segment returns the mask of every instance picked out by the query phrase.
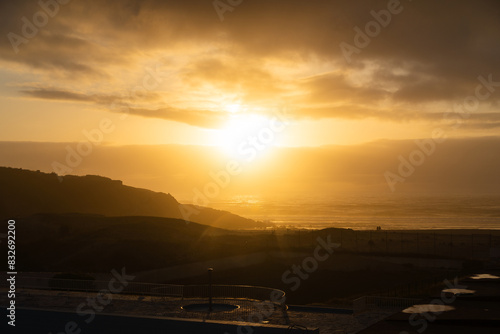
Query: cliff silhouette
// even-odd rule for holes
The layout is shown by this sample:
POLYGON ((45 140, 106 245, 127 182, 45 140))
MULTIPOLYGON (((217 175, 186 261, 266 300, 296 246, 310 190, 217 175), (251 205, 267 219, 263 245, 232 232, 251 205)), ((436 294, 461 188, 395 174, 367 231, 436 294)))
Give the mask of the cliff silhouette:
POLYGON ((59 176, 54 173, 48 173, 5 167, 0 167, 0 218, 9 219, 43 213, 48 214, 65 214, 72 213, 101 215, 110 217, 127 216, 144 216, 180 219, 206 225, 228 229, 245 229, 266 227, 264 223, 254 221, 225 211, 179 203, 172 195, 123 185, 122 181, 94 175, 80 176, 59 176))

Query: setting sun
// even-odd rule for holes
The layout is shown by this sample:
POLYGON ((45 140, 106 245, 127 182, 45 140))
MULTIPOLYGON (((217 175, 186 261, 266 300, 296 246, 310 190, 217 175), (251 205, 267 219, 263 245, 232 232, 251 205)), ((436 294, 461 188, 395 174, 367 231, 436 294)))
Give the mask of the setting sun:
POLYGON ((236 115, 231 115, 231 117, 224 127, 218 131, 218 135, 217 144, 221 149, 224 152, 232 158, 237 160, 250 162, 257 158, 262 156, 268 152, 271 147, 276 145, 278 133, 283 127, 275 117, 271 119, 265 116, 256 114, 238 114, 236 115))
POLYGON ((232 113, 236 113, 241 111, 241 105, 236 103, 234 104, 229 104, 225 106, 225 110, 228 112, 232 113))

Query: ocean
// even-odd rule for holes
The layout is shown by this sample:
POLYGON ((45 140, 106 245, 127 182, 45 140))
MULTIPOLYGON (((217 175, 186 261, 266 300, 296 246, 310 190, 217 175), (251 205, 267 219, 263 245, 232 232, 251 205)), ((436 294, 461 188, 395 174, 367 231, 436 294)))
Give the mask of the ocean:
POLYGON ((347 228, 359 230, 371 230, 379 226, 383 229, 405 230, 424 229, 500 229, 500 195, 399 195, 365 195, 302 197, 295 197, 283 198, 278 197, 268 198, 256 196, 235 196, 223 199, 217 199, 211 202, 210 206, 216 209, 225 210, 254 220, 271 222, 278 227, 287 228, 318 229, 330 227, 347 228))

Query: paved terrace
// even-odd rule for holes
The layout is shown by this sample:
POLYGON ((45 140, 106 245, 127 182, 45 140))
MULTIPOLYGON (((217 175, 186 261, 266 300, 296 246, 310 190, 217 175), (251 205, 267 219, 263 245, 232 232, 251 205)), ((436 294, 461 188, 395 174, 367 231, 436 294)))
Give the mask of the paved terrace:
POLYGON ((377 323, 358 333, 363 334, 438 334, 452 333, 457 334, 487 334, 500 333, 500 272, 491 272, 487 274, 474 275, 460 281, 457 286, 450 289, 446 289, 439 295, 433 296, 420 304, 412 306, 377 323))

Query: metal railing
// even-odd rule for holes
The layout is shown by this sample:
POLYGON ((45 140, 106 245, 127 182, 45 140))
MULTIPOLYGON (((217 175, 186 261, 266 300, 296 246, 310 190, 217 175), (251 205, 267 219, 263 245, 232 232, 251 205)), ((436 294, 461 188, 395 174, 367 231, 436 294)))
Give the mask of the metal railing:
MULTIPOLYGON (((129 282, 120 293, 123 294, 132 294, 164 297, 195 298, 208 298, 210 294, 213 298, 234 299, 245 299, 266 301, 270 301, 275 304, 284 304, 285 291, 264 287, 240 285, 212 285, 210 290, 209 285, 185 285, 159 284, 136 282, 129 282), (280 303, 277 301, 284 301, 280 303)), ((61 279, 17 276, 16 287, 20 289, 55 290, 90 292, 98 292, 102 290, 110 290, 110 281, 94 280, 61 279)))
MULTIPOLYGON (((242 298, 260 300, 279 300, 283 298, 285 294, 284 291, 270 288, 253 286, 239 285, 212 285, 211 292, 212 297, 217 298, 233 298, 237 299, 242 298)), ((184 285, 183 296, 185 298, 207 298, 210 294, 210 287, 207 285, 184 285)))

